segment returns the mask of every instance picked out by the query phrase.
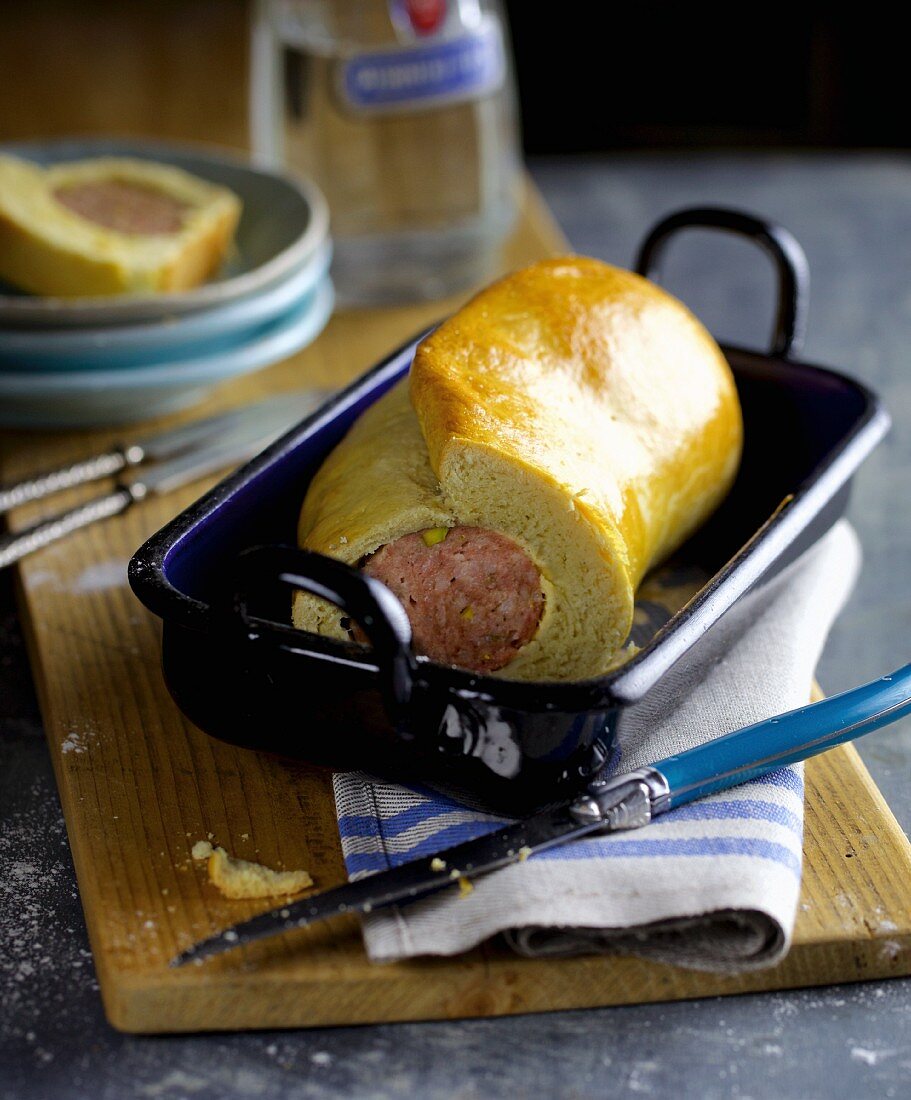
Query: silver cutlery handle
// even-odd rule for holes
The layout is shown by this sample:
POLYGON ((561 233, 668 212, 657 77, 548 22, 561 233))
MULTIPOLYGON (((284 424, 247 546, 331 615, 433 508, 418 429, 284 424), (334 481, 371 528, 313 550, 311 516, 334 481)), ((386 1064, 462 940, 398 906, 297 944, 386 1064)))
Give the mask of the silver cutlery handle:
POLYGON ((4 568, 36 550, 49 545, 80 529, 99 521, 122 513, 136 501, 142 499, 147 491, 141 483, 118 486, 114 491, 106 493, 76 507, 41 521, 26 529, 0 537, 0 568, 4 568))
POLYGON ((38 500, 62 490, 111 476, 130 466, 140 463, 144 457, 143 449, 138 444, 125 447, 117 447, 108 452, 34 475, 8 486, 0 486, 0 514, 29 502, 38 500))

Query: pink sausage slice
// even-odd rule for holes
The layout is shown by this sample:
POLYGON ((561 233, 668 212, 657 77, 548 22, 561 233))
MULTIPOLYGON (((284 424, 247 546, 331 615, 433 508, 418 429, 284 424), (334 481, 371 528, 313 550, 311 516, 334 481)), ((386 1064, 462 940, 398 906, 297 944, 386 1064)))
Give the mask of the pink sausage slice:
POLYGON ((440 662, 480 672, 497 670, 508 664, 536 632, 544 607, 540 574, 528 556, 513 540, 492 531, 475 527, 455 527, 442 540, 428 546, 421 532, 404 536, 379 549, 365 562, 364 571, 386 584, 405 606, 411 623, 416 651, 440 662))
POLYGON ((54 192, 55 198, 68 209, 89 221, 115 231, 127 234, 155 235, 176 233, 181 230, 186 204, 152 187, 112 179, 65 185, 54 192))

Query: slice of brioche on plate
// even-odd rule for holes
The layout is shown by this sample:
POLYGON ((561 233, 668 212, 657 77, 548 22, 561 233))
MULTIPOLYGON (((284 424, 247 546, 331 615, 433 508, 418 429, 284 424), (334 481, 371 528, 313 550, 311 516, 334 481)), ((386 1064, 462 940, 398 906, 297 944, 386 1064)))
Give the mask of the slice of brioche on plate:
POLYGON ((66 298, 182 291, 199 285, 218 269, 228 250, 241 213, 241 202, 231 191, 170 166, 142 159, 105 157, 54 165, 47 168, 13 156, 0 155, 0 278, 29 293, 66 298))

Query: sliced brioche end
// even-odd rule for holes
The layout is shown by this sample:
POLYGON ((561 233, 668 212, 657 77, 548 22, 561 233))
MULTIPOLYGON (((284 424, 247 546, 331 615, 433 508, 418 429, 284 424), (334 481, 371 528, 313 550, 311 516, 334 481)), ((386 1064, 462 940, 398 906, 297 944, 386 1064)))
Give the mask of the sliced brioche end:
POLYGON ((177 168, 148 161, 125 158, 103 158, 57 165, 47 169, 15 157, 0 156, 0 278, 32 293, 62 297, 82 297, 179 291, 197 286, 217 270, 230 246, 241 212, 241 201, 228 189, 197 178, 177 168), (105 227, 68 208, 56 196, 62 187, 116 181, 161 193, 184 207, 180 229, 170 233, 127 233, 105 227))

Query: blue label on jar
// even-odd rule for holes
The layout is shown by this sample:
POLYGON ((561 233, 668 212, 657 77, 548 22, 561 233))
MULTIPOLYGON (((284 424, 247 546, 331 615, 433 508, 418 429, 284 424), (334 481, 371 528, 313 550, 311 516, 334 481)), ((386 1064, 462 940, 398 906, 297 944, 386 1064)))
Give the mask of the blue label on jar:
POLYGON ((499 26, 495 20, 487 19, 474 31, 433 43, 421 44, 411 48, 359 54, 344 62, 341 71, 341 91, 348 106, 358 111, 377 111, 396 110, 469 100, 497 91, 503 81, 505 70, 504 48, 499 26))

